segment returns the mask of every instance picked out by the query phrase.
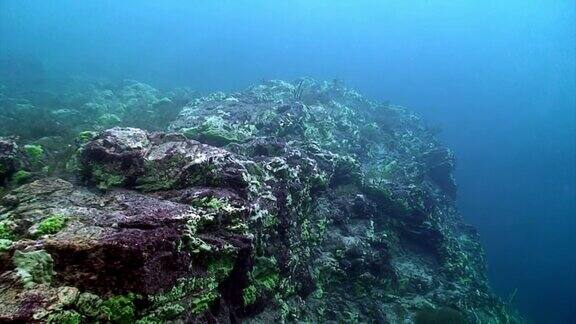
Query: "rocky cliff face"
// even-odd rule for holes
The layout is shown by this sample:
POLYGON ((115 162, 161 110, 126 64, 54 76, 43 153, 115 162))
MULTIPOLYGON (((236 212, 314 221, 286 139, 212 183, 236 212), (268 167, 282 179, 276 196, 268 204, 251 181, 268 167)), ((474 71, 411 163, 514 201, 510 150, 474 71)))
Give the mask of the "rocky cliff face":
MULTIPOLYGON (((116 127, 107 130, 97 121, 88 124, 76 139, 59 139, 70 146, 67 150, 51 148, 46 134, 32 134, 24 147, 13 139, 0 140, 0 182, 4 187, 0 217, 0 321, 157 323, 170 322, 274 322, 278 321, 412 323, 505 323, 514 321, 505 306, 489 291, 482 252, 476 231, 463 222, 455 207, 456 186, 452 177, 454 157, 415 116, 404 108, 374 103, 336 82, 322 83, 304 79, 294 84, 273 80, 237 93, 218 93, 200 98, 187 97, 186 104, 164 132, 153 132, 176 110, 174 100, 166 99, 164 107, 154 99, 141 101, 148 118, 124 117, 118 124, 145 128, 116 127)), ((131 96, 110 95, 101 102, 101 107, 114 107, 110 102, 138 111, 138 98, 151 98, 137 91, 158 94, 144 85, 130 85, 131 96)))

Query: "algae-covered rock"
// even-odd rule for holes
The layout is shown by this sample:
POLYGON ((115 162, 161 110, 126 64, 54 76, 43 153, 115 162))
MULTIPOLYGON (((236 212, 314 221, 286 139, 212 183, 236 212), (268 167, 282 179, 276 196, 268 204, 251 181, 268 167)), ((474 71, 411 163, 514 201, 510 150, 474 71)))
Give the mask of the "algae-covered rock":
MULTIPOLYGON (((477 231, 463 223, 455 205, 454 156, 414 114, 401 107, 371 102, 339 82, 319 82, 304 78, 294 83, 273 80, 233 94, 218 93, 195 99, 178 90, 165 95, 150 87, 130 80, 105 90, 101 84, 81 94, 84 110, 100 122, 146 127, 146 118, 162 113, 169 132, 158 132, 157 124, 147 129, 124 127, 75 134, 76 147, 66 154, 78 166, 63 174, 71 181, 35 174, 39 180, 10 186, 0 202, 0 321, 152 323, 175 322, 335 322, 422 323, 441 320, 482 323, 515 321, 507 307, 490 292, 477 231), (186 105, 176 117, 175 106, 186 105)), ((0 161, 11 177, 20 170, 9 142, 4 150, 0 144, 0 161)), ((43 163, 50 167, 55 156, 47 141, 26 144, 42 146, 43 163)), ((33 156, 39 150, 29 146, 33 156)))

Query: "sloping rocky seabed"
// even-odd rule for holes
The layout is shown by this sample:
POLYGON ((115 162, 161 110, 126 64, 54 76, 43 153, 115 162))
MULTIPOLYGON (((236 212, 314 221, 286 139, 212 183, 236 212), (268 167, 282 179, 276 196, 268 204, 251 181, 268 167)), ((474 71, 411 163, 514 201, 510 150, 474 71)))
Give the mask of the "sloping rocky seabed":
POLYGON ((477 232, 463 222, 455 207, 454 156, 414 114, 401 107, 371 102, 338 82, 323 82, 301 79, 292 84, 281 81, 265 82, 238 93, 217 93, 202 97, 187 88, 164 92, 131 80, 115 84, 91 83, 56 93, 44 92, 13 93, 0 87, 0 279, 0 322, 96 323, 233 322, 263 323, 285 321, 357 323, 516 323, 506 305, 491 293, 486 277, 485 263, 477 232))

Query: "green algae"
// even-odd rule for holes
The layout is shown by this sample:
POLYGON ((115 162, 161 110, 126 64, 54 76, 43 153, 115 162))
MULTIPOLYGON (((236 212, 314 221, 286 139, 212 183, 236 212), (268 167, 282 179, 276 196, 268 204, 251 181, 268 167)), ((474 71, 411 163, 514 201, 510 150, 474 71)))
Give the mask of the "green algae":
POLYGON ((121 118, 114 114, 108 113, 102 115, 97 119, 97 123, 104 128, 108 128, 116 126, 122 123, 122 122, 121 118))
POLYGON ((91 173, 92 177, 96 183, 97 188, 101 190, 105 191, 112 187, 117 187, 122 185, 125 181, 125 176, 123 175, 116 174, 108 170, 104 167, 100 165, 91 165, 91 173))
POLYGON ((233 270, 235 260, 233 256, 222 255, 224 256, 210 262, 207 268, 208 277, 213 278, 217 281, 220 282, 227 278, 233 270))
POLYGON ((244 305, 247 306, 254 303, 259 298, 275 290, 280 285, 280 276, 278 270, 277 262, 275 258, 263 257, 259 257, 255 259, 255 263, 253 268, 249 275, 250 284, 244 288, 242 293, 243 297, 244 305))
POLYGON ((0 239, 10 240, 14 239, 14 234, 9 221, 0 221, 0 239))
POLYGON ((68 219, 65 215, 55 214, 44 219, 38 224, 35 232, 36 236, 40 236, 49 234, 53 234, 57 233, 65 227, 68 221, 68 219))
POLYGON ((4 252, 6 251, 12 246, 13 242, 12 240, 8 239, 0 238, 0 252, 4 252))
POLYGON ((16 250, 12 258, 13 263, 16 268, 17 274, 25 287, 30 288, 37 284, 50 283, 54 274, 53 266, 54 262, 50 254, 43 250, 39 250, 37 251, 25 252, 17 251, 16 250))
POLYGON ((81 314, 73 310, 62 310, 50 314, 46 319, 46 323, 51 324, 79 324, 83 322, 81 314))
POLYGON ((97 318, 101 313, 101 307, 103 300, 97 295, 88 292, 84 292, 79 295, 75 305, 75 307, 79 312, 85 316, 93 318, 97 318))
POLYGON ((204 208, 212 210, 217 211, 229 208, 230 204, 224 199, 220 199, 216 197, 208 196, 209 197, 205 197, 192 201, 191 205, 195 207, 204 208))
POLYGON ((25 151, 28 156, 33 164, 36 164, 41 162, 44 155, 44 150, 42 146, 40 145, 25 145, 24 148, 25 151))
POLYGON ((255 126, 247 125, 240 126, 227 123, 222 117, 216 116, 210 116, 205 119, 203 123, 195 127, 188 128, 182 131, 188 138, 197 140, 209 144, 217 146, 223 146, 230 143, 244 140, 252 136, 255 131, 255 126))
POLYGON ((181 238, 181 242, 186 246, 187 250, 195 254, 202 252, 212 252, 212 247, 196 235, 199 229, 213 222, 213 216, 202 216, 194 214, 187 222, 184 232, 181 238))
POLYGON ((18 171, 12 175, 11 180, 11 184, 16 186, 24 184, 28 182, 32 179, 33 175, 32 173, 24 170, 20 170, 18 171))
POLYGON ((100 308, 100 312, 107 320, 115 323, 126 324, 133 323, 135 318, 135 307, 134 303, 135 295, 133 294, 129 294, 125 295, 121 295, 113 296, 107 299, 101 303, 100 308))
POLYGON ((135 302, 137 295, 130 293, 122 295, 113 295, 107 298, 103 298, 97 295, 87 292, 85 292, 75 296, 75 300, 70 300, 70 303, 53 309, 49 313, 46 319, 47 323, 72 323, 101 322, 125 324, 134 323, 136 318, 136 309, 135 302))
POLYGON ((258 295, 258 289, 253 285, 249 285, 248 287, 244 288, 242 292, 243 302, 244 306, 248 306, 253 304, 257 301, 258 295))
POLYGON ((138 178, 136 188, 141 191, 148 192, 173 189, 177 187, 180 181, 178 172, 186 165, 184 160, 174 155, 168 162, 164 161, 158 163, 156 162, 146 161, 144 165, 145 170, 144 175, 138 178))
POLYGON ((152 304, 149 313, 139 320, 138 323, 160 323, 176 319, 188 312, 193 315, 198 315, 208 310, 210 307, 220 296, 218 289, 220 283, 228 278, 234 266, 234 258, 231 256, 225 256, 219 259, 209 261, 205 276, 186 278, 181 278, 174 287, 165 293, 149 297, 152 304))
POLYGON ((78 141, 82 144, 86 143, 95 138, 97 134, 95 132, 91 131, 82 131, 78 133, 77 137, 78 141))

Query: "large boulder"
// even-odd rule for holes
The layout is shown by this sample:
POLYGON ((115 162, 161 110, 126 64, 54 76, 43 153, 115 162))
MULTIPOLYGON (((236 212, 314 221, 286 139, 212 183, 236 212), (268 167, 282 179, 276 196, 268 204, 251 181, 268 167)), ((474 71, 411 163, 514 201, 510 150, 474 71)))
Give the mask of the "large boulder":
POLYGON ((1 295, 0 320, 52 320, 63 315, 62 307, 87 320, 100 320, 116 316, 95 305, 87 312, 80 303, 81 299, 70 297, 66 305, 62 305, 62 292, 72 290, 78 295, 87 294, 97 302, 104 303, 111 298, 128 297, 130 307, 139 302, 145 303, 139 315, 147 314, 150 319, 156 319, 165 308, 180 308, 197 303, 205 304, 195 312, 189 311, 184 317, 200 315, 211 302, 220 297, 224 280, 242 280, 231 277, 234 272, 245 273, 251 248, 250 238, 233 229, 234 225, 246 219, 247 209, 242 199, 229 190, 197 188, 149 196, 132 191, 116 190, 101 194, 77 187, 63 180, 47 178, 18 188, 10 193, 10 203, 0 209, 3 216, 2 224, 9 228, 10 239, 5 239, 0 254, 2 258, 0 285, 1 295), (40 272, 33 253, 44 256, 46 264, 40 272), (162 294, 174 293, 172 289, 180 289, 179 300, 170 300, 162 294), (189 278, 194 278, 196 285, 184 281, 189 278), (44 275, 34 274, 29 268, 44 275))

